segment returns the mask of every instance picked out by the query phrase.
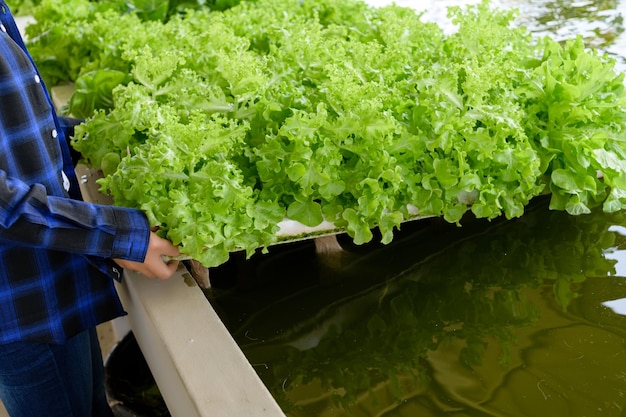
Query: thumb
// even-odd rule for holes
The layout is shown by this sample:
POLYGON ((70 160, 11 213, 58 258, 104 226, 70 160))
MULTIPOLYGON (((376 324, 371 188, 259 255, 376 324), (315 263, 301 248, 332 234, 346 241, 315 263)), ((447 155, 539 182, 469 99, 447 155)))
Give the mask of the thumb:
POLYGON ((152 248, 151 249, 160 254, 168 256, 173 257, 179 256, 180 254, 178 247, 174 246, 169 240, 159 237, 156 233, 152 232, 151 233, 149 244, 152 248))

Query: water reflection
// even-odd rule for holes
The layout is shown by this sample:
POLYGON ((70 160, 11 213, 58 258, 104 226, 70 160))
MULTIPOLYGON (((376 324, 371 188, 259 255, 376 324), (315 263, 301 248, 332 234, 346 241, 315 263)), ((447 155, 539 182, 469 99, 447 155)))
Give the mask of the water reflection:
POLYGON ((560 40, 567 39, 577 35, 582 35, 589 47, 603 48, 609 45, 624 31, 623 18, 618 8, 618 0, 604 0, 572 1, 561 0, 557 1, 537 1, 511 2, 512 6, 520 9, 520 21, 527 25, 536 35, 555 37, 560 40))
MULTIPOLYGON (((626 60, 623 55, 626 47, 626 36, 624 32, 624 16, 626 12, 626 0, 583 0, 579 1, 557 0, 492 0, 491 4, 495 7, 502 8, 513 8, 519 10, 519 16, 515 23, 527 27, 536 37, 549 36, 561 41, 582 35, 588 47, 601 49, 616 58, 622 71, 626 69, 626 60)), ((398 0, 394 3, 404 7, 410 7, 424 13, 424 19, 437 22, 448 31, 453 30, 453 26, 446 17, 448 7, 474 5, 481 0, 440 0, 434 1, 398 0)), ((388 0, 367 0, 370 5, 381 6, 392 3, 388 0)))
POLYGON ((612 310, 617 314, 624 315, 626 315, 626 298, 621 298, 619 299, 606 301, 601 304, 607 307, 608 307, 612 310))
MULTIPOLYGON (((615 268, 617 276, 626 276, 626 251, 620 249, 616 247, 612 247, 605 250, 604 254, 605 258, 613 260, 616 262, 615 268)), ((622 237, 626 237, 626 227, 618 225, 612 225, 608 228, 610 232, 614 232, 622 237)))
POLYGON ((407 225, 390 246, 349 247, 338 262, 314 256, 312 246, 307 243, 274 249, 272 255, 259 258, 240 275, 244 288, 219 291, 211 298, 243 350, 289 416, 351 416, 483 415, 556 416, 595 415, 601 407, 605 415, 619 416, 626 405, 626 369, 615 365, 625 363, 626 317, 614 312, 616 299, 626 298, 626 281, 617 275, 619 262, 609 255, 626 249, 626 241, 616 228, 626 224, 626 216, 595 213, 586 217, 548 211, 544 201, 518 220, 489 222, 466 220, 462 229, 437 220, 407 225))

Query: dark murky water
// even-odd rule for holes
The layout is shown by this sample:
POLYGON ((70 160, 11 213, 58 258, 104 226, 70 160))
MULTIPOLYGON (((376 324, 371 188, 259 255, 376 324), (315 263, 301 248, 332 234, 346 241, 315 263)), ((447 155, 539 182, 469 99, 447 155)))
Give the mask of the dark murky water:
MULTIPOLYGON (((312 241, 273 247, 269 254, 241 263, 235 259, 211 274, 218 287, 209 297, 258 373, 289 416, 595 416, 626 416, 626 213, 609 215, 598 212, 576 217, 548 210, 545 200, 537 200, 522 218, 510 221, 480 221, 467 219, 460 228, 435 219, 406 224, 391 245, 355 247, 340 235, 343 252, 316 256, 312 241), (238 276, 237 288, 226 288, 226 282, 230 282, 238 276)), ((623 19, 626 1, 604 0, 577 1, 499 0, 494 5, 521 9, 519 20, 539 35, 550 33, 562 40, 582 33, 588 44, 614 54, 622 65, 626 51, 623 19)), ((429 10, 424 17, 444 22, 446 6, 472 3, 456 1, 423 2, 411 0, 396 3, 429 10)))
POLYGON ((429 416, 433 415, 556 416, 622 416, 626 403, 626 259, 626 214, 575 216, 548 210, 546 202, 537 202, 521 220, 488 222, 467 219, 461 229, 436 219, 406 224, 392 245, 355 248, 344 242, 344 252, 317 256, 311 242, 272 248, 272 253, 241 265, 239 289, 217 291, 212 301, 257 371, 289 416, 429 416))

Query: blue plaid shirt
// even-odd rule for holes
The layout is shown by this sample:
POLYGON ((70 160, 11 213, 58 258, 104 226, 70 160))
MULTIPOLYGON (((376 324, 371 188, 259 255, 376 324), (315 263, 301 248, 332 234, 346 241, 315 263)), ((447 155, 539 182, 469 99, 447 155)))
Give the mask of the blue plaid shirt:
POLYGON ((80 200, 80 194, 67 142, 47 91, 27 51, 6 3, 0 0, 0 342, 29 341, 60 343, 83 330, 124 314, 112 278, 120 279, 121 270, 109 258, 120 258, 143 262, 149 238, 149 226, 145 215, 139 211, 117 207, 91 204, 80 200))

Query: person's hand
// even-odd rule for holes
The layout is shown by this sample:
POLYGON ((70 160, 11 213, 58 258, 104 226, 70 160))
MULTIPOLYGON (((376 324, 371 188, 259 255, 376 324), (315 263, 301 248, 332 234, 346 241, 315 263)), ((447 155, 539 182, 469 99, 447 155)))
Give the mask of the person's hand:
POLYGON ((167 240, 160 237, 155 232, 150 232, 150 236, 147 253, 143 262, 137 262, 120 259, 113 259, 117 264, 123 268, 138 272, 147 277, 151 278, 168 279, 173 275, 177 268, 179 262, 175 260, 165 261, 162 256, 177 257, 180 253, 177 247, 167 240))

